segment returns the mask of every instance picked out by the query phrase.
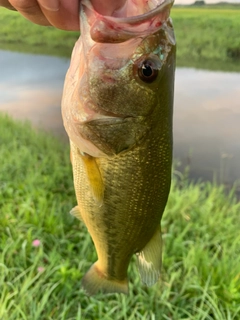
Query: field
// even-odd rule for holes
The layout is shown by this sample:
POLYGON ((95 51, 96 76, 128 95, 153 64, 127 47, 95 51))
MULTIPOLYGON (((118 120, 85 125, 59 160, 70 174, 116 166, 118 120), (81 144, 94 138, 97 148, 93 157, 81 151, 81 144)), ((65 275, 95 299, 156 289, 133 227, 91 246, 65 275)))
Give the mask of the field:
POLYGON ((36 53, 60 56, 65 56, 70 57, 73 46, 79 36, 79 32, 68 32, 56 29, 57 28, 39 26, 30 22, 14 11, 7 10, 0 7, 0 49, 12 50, 14 51, 36 53))
POLYGON ((129 270, 130 290, 129 296, 115 294, 107 296, 99 295, 89 298, 80 287, 81 278, 96 258, 94 247, 84 226, 67 213, 76 203, 72 181, 68 147, 49 135, 35 131, 28 125, 14 122, 7 117, 0 115, 0 213, 1 217, 0 230, 0 320, 9 320, 101 320, 156 320, 238 320, 240 316, 240 253, 239 244, 240 204, 234 196, 234 189, 226 196, 223 186, 207 183, 190 184, 185 176, 174 170, 172 188, 162 225, 164 244, 163 271, 161 281, 150 289, 141 284, 133 257, 129 270))
MULTIPOLYGON (((174 7, 172 13, 177 41, 178 48, 177 57, 177 65, 202 68, 235 71, 240 71, 240 38, 239 34, 240 26, 240 6, 232 6, 228 6, 174 7)), ((41 53, 64 56, 70 56, 74 44, 79 35, 78 32, 66 32, 49 27, 43 27, 34 25, 26 20, 17 13, 0 8, 0 23, 1 27, 0 36, 0 48, 28 52, 41 53)))
POLYGON ((172 11, 172 17, 174 24, 178 47, 177 54, 177 60, 178 66, 186 66, 210 69, 236 71, 240 71, 240 6, 230 7, 205 6, 201 7, 196 7, 175 7, 172 11))

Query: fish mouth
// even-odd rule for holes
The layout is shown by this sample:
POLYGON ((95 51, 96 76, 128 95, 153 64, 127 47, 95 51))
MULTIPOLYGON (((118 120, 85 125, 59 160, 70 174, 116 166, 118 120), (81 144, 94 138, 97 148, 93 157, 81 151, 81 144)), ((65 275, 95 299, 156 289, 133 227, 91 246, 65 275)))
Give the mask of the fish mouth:
POLYGON ((158 1, 161 2, 155 6, 155 8, 149 10, 149 11, 139 15, 118 17, 112 16, 104 16, 96 12, 93 7, 89 0, 81 0, 81 6, 82 10, 81 11, 82 16, 81 19, 87 21, 90 27, 90 33, 91 37, 95 42, 106 43, 118 43, 126 41, 134 37, 141 36, 145 36, 158 31, 162 27, 163 23, 167 21, 169 17, 171 8, 174 2, 173 0, 158 1))

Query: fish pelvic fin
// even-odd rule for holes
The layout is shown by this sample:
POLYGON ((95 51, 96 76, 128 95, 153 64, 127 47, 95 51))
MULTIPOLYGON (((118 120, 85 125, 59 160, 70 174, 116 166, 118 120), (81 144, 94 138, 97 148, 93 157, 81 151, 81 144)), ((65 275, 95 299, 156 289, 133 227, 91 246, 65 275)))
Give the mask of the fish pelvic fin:
POLYGON ((104 192, 104 184, 102 178, 102 176, 95 158, 87 154, 79 152, 79 154, 83 162, 85 168, 89 183, 92 193, 94 199, 97 204, 97 205, 102 206, 103 202, 104 192))
POLYGON ((82 217, 78 206, 76 206, 70 210, 70 214, 80 220, 82 220, 82 217))
POLYGON ((162 243, 161 230, 162 229, 158 228, 151 239, 150 240, 143 249, 142 251, 137 254, 138 262, 138 267, 140 275, 142 282, 148 286, 151 286, 155 284, 159 279, 161 270, 162 260, 162 243))
POLYGON ((94 263, 88 271, 83 278, 81 283, 83 288, 84 288, 88 295, 92 296, 99 292, 106 293, 121 293, 128 294, 128 281, 127 279, 122 281, 114 279, 109 279, 102 273, 98 267, 98 262, 94 263))

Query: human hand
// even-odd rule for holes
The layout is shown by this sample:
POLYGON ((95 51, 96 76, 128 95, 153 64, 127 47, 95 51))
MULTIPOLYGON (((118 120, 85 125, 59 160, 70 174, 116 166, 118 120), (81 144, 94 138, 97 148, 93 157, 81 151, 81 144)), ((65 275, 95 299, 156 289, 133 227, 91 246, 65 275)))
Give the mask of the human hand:
MULTIPOLYGON (((29 20, 37 24, 42 25, 48 26, 52 25, 60 29, 69 30, 79 30, 79 10, 80 0, 0 0, 0 5, 9 9, 16 10, 25 17, 29 20)), ((91 0, 91 2, 96 11, 104 15, 111 15, 118 10, 125 4, 126 0, 91 0)))
POLYGON ((79 30, 79 0, 22 0, 0 0, 0 5, 9 9, 16 10, 25 17, 29 20, 37 24, 47 26, 51 25, 56 27, 60 29, 69 30, 79 30))

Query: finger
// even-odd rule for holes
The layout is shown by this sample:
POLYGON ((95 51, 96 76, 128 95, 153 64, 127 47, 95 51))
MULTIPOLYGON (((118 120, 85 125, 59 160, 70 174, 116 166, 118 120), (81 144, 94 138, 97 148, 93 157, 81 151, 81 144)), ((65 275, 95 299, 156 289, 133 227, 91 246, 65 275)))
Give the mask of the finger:
POLYGON ((8 9, 14 10, 16 9, 12 6, 11 5, 8 0, 0 0, 0 6, 4 7, 8 9))
POLYGON ((39 6, 37 1, 35 0, 9 0, 10 4, 25 17, 29 20, 37 24, 46 26, 50 25, 49 21, 47 19, 39 6))
POLYGON ((55 0, 38 0, 39 5, 42 11, 45 15, 48 21, 54 26, 60 29, 68 30, 72 30, 74 31, 79 30, 79 5, 80 1, 78 0, 71 0, 73 1, 65 0, 61 0, 60 2, 55 0))
POLYGON ((125 5, 126 1, 127 0, 119 0, 115 1, 111 0, 92 0, 91 2, 93 6, 96 11, 103 15, 109 15, 109 16, 113 15, 114 12, 119 10, 120 9, 125 5))

